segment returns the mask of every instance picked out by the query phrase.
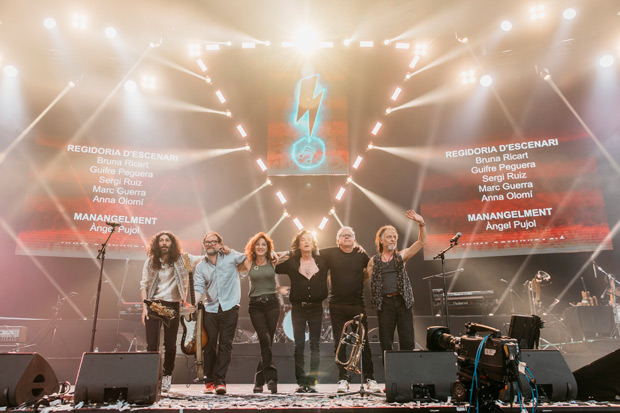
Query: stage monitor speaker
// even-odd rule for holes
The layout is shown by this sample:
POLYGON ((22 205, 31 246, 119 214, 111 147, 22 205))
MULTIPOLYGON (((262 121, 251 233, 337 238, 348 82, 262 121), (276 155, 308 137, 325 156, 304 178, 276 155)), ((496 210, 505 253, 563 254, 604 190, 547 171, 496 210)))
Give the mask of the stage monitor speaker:
POLYGON ((519 346, 522 349, 539 349, 540 330, 544 324, 539 317, 535 315, 512 315, 509 330, 508 336, 518 340, 519 346))
POLYGON ((58 391, 59 385, 57 378, 51 366, 42 356, 37 353, 2 353, 0 357, 0 406, 17 406, 23 403, 34 401, 42 397, 58 391))
MULTIPOLYGON (((566 362, 560 352, 556 350, 526 350, 521 350, 521 359, 528 367, 535 379, 538 388, 539 398, 543 401, 566 401, 575 400, 577 396, 577 383, 566 362)), ((529 382, 523 375, 519 375, 519 384, 523 394, 526 399, 532 399, 529 382)))
POLYGON ((578 385, 578 399, 586 401, 592 399, 599 401, 616 401, 620 400, 620 349, 619 349, 577 370, 573 373, 578 385))
POLYGON ((434 352, 416 350, 412 351, 385 351, 385 371, 386 397, 388 402, 399 402, 439 400, 445 401, 452 395, 452 386, 456 379, 457 368, 456 363, 456 355, 452 352, 434 352))
POLYGON ((81 361, 75 386, 74 397, 75 403, 113 403, 120 400, 138 404, 151 404, 159 401, 161 386, 161 375, 160 356, 158 352, 131 353, 113 352, 95 352, 93 353, 84 353, 81 361))

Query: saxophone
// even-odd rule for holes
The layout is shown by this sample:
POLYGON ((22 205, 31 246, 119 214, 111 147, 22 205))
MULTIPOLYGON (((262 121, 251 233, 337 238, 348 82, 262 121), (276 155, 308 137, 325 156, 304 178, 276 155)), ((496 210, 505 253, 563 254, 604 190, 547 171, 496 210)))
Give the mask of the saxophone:
POLYGON ((144 301, 150 309, 158 315, 171 321, 176 316, 176 312, 174 309, 167 307, 156 301, 144 300, 144 301))

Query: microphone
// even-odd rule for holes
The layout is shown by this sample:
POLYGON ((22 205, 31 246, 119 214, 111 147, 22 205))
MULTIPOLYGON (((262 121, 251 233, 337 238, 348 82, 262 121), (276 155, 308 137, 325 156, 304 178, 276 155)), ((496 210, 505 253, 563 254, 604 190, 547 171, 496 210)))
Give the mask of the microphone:
POLYGON ((461 232, 457 232, 454 237, 451 238, 449 242, 452 243, 457 243, 458 239, 462 236, 462 234, 461 232))
POLYGON ((115 227, 119 227, 121 224, 117 222, 114 222, 106 221, 106 225, 110 226, 114 228, 115 227))

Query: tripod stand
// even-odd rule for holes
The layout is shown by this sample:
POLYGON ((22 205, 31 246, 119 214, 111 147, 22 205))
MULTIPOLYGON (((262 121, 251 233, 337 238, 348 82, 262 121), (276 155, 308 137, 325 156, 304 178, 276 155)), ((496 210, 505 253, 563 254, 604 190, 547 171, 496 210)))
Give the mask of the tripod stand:
POLYGON ((445 253, 451 249, 458 244, 458 240, 462 234, 459 231, 450 241, 450 246, 438 253, 433 259, 441 259, 442 266, 443 284, 443 299, 445 314, 446 324, 445 324, 448 329, 450 328, 449 323, 449 317, 447 295, 446 283, 445 260, 445 253))

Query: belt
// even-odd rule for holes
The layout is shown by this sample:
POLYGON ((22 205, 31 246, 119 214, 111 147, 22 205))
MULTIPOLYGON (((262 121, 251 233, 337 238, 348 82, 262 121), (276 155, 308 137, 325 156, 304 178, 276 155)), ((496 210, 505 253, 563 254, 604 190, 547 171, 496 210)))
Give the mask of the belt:
POLYGON ((255 302, 266 303, 271 300, 277 299, 277 297, 275 293, 271 293, 273 294, 264 294, 259 296, 251 297, 250 298, 250 302, 255 302))
POLYGON ((384 295, 384 297, 390 298, 395 297, 400 295, 400 293, 399 292, 395 292, 393 293, 389 293, 384 295))
POLYGON ((322 302, 295 302, 292 304, 300 305, 298 306, 305 307, 309 307, 322 305, 322 302))

